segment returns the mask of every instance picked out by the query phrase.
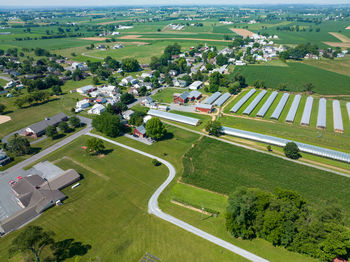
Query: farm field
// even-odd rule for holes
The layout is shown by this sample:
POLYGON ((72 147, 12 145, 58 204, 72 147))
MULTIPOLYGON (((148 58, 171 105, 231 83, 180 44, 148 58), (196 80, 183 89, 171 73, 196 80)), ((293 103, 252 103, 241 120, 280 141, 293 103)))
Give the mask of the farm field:
POLYGON ((204 137, 191 149, 186 154, 183 160, 184 166, 184 172, 182 177, 182 181, 197 186, 217 192, 227 194, 232 193, 238 186, 254 187, 269 191, 279 187, 297 191, 307 199, 313 208, 317 208, 322 203, 326 203, 330 201, 336 201, 343 207, 346 221, 346 225, 350 223, 350 206, 347 200, 347 189, 350 184, 350 179, 308 167, 260 153, 240 148, 204 137))
MULTIPOLYGON (((41 226, 46 230, 53 230, 56 234, 56 240, 72 239, 84 245, 92 246, 81 259, 88 261, 131 261, 138 261, 147 251, 165 261, 180 259, 184 261, 188 259, 193 261, 201 257, 208 261, 246 261, 231 252, 221 252, 222 248, 182 230, 147 213, 147 202, 153 192, 164 180, 168 174, 167 168, 163 166, 157 167, 153 166, 150 159, 127 150, 106 144, 106 148, 109 152, 104 157, 88 156, 80 147, 85 144, 87 137, 82 137, 50 156, 48 160, 56 160, 57 165, 63 169, 74 168, 84 176, 80 186, 73 190, 68 188, 63 191, 69 196, 61 208, 51 208, 31 224, 41 226), (129 165, 129 158, 133 159, 133 167, 129 165), (192 246, 190 250, 184 247, 192 246), (127 225, 129 230, 124 230, 127 225), (62 159, 65 155, 66 159, 62 159)), ((16 232, 0 240, 0 257, 2 261, 22 261, 21 257, 17 256, 9 260, 7 254, 10 242, 19 232, 16 232)), ((65 261, 75 261, 74 253, 65 261)))
POLYGON ((288 63, 288 67, 273 67, 256 65, 235 67, 234 73, 240 73, 246 77, 248 84, 252 85, 255 80, 264 80, 268 88, 277 88, 279 84, 286 84, 289 91, 296 92, 303 91, 303 85, 307 83, 312 83, 315 87, 315 92, 322 95, 350 95, 350 87, 344 83, 350 82, 350 77, 304 64, 298 63, 288 63))
POLYGON ((350 76, 350 58, 348 57, 343 57, 345 58, 330 60, 331 59, 311 60, 304 60, 303 63, 312 66, 324 69, 330 71, 348 76, 350 76))

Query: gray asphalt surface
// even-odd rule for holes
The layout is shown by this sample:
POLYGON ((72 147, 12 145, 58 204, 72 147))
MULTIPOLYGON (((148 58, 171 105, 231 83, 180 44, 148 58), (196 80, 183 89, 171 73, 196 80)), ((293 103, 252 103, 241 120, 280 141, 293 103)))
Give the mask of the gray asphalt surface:
POLYGON ((50 147, 17 164, 9 168, 2 172, 0 172, 0 176, 1 175, 15 171, 19 169, 22 169, 27 166, 42 158, 58 149, 74 140, 80 136, 85 134, 92 130, 91 123, 91 119, 79 116, 82 122, 86 124, 86 127, 78 132, 64 139, 50 147))
POLYGON ((143 155, 152 159, 156 159, 168 167, 169 171, 169 175, 165 182, 157 189, 150 199, 148 203, 148 212, 183 229, 196 235, 213 243, 222 247, 243 257, 251 261, 262 262, 267 262, 267 260, 256 255, 250 252, 236 246, 228 242, 214 236, 191 225, 172 216, 165 213, 159 208, 158 203, 158 199, 160 195, 163 191, 171 182, 174 179, 176 172, 175 168, 169 162, 158 157, 144 152, 134 148, 125 145, 95 134, 88 133, 88 135, 104 140, 108 142, 132 151, 143 155))

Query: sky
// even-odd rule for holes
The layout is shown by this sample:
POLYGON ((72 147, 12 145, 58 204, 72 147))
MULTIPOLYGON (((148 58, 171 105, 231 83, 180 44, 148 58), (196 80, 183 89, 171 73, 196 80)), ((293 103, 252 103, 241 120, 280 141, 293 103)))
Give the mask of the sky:
POLYGON ((98 0, 100 1, 92 0, 32 0, 0 0, 0 6, 23 6, 27 7, 50 6, 114 6, 137 5, 205 5, 239 5, 262 4, 266 4, 270 5, 277 4, 350 4, 350 0, 213 0, 190 0, 192 1, 184 0, 127 0, 129 1, 121 0, 98 0))

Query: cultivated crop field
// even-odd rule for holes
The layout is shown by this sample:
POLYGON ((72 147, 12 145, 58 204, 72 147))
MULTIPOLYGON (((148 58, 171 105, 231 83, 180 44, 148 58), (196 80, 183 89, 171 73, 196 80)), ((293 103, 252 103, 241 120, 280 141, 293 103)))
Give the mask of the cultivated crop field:
POLYGON ((183 160, 184 166, 182 181, 207 189, 221 193, 229 194, 235 190, 238 186, 255 187, 270 191, 278 187, 294 190, 298 192, 306 198, 315 209, 322 203, 330 201, 337 201, 342 207, 345 213, 346 223, 350 225, 350 205, 347 200, 350 195, 347 189, 350 185, 350 179, 301 165, 271 156, 240 148, 204 137, 191 149, 186 154, 183 160))
POLYGON ((322 95, 350 95, 350 86, 345 83, 350 83, 350 77, 325 70, 304 64, 298 63, 288 63, 288 67, 273 67, 256 65, 235 67, 235 73, 239 72, 246 77, 248 84, 252 85, 255 80, 264 80, 268 88, 277 88, 279 84, 286 84, 289 91, 296 92, 303 91, 304 84, 312 82, 315 87, 315 92, 322 95))

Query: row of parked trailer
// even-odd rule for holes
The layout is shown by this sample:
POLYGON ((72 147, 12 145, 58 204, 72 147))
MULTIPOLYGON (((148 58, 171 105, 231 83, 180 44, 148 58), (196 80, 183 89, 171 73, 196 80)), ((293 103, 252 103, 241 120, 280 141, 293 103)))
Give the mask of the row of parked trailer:
MULTIPOLYGON (((344 132, 342 116, 340 105, 340 102, 337 100, 333 100, 332 103, 333 113, 334 131, 339 132, 344 132)), ((317 123, 316 127, 322 129, 326 128, 326 115, 327 101, 324 97, 319 100, 319 104, 317 118, 317 123)), ((309 126, 314 99, 312 96, 308 96, 303 110, 302 118, 300 124, 303 125, 309 126)), ((294 98, 285 120, 287 122, 293 123, 297 112, 300 107, 301 95, 297 94, 294 98)), ((288 101, 290 96, 288 93, 284 93, 281 98, 279 102, 273 112, 270 118, 277 120, 279 119, 288 101)), ((278 91, 273 91, 259 110, 255 116, 264 117, 274 102, 278 95, 278 91)), ((262 90, 245 109, 242 114, 250 115, 257 106, 260 103, 267 93, 267 90, 262 90)), ((234 105, 230 111, 236 114, 242 106, 256 93, 257 89, 251 89, 234 105)), ((350 101, 345 105, 350 119, 350 101)))

